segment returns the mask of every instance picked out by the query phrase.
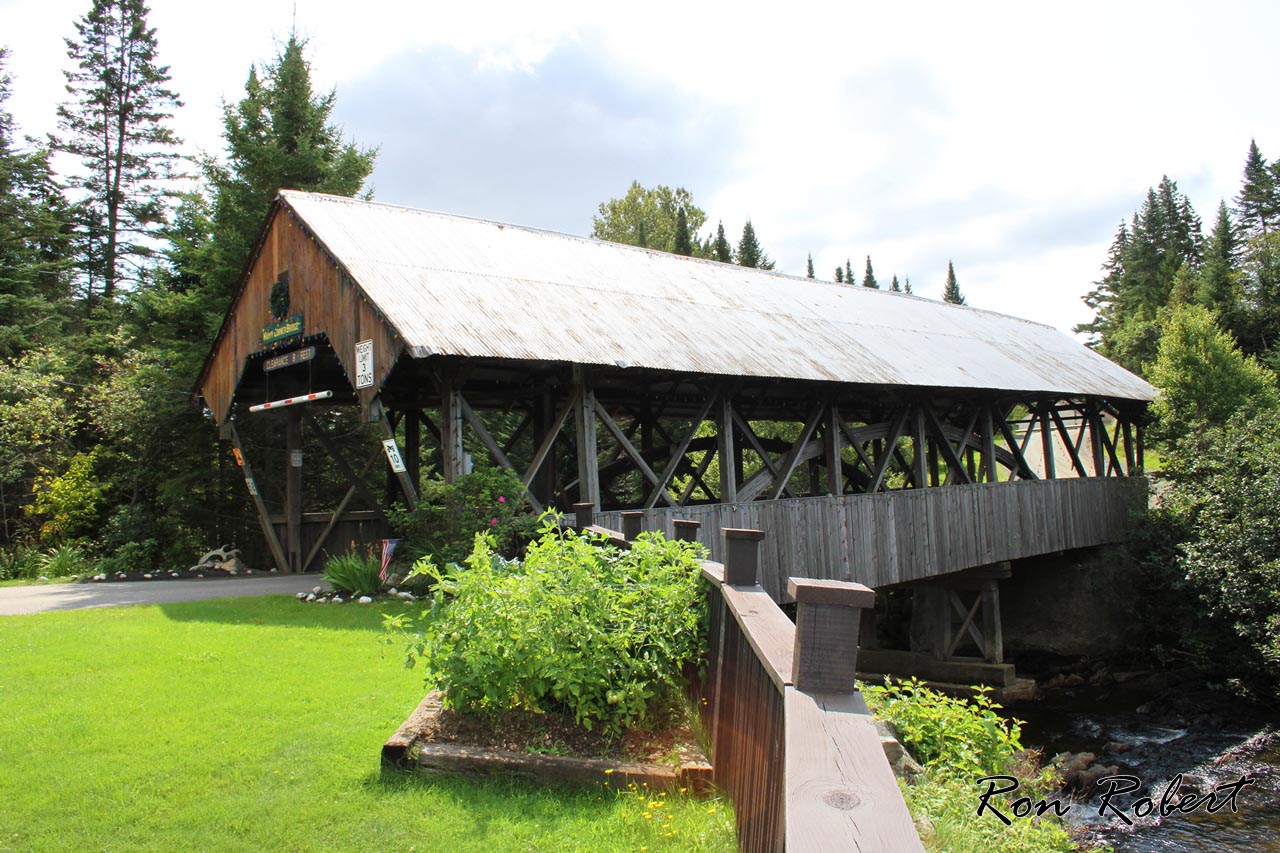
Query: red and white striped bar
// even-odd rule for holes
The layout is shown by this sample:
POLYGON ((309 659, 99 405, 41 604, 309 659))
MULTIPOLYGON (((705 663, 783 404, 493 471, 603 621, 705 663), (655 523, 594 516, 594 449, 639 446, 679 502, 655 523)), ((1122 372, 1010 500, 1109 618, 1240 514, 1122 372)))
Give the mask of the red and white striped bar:
POLYGON ((329 398, 333 396, 333 392, 327 389, 326 391, 316 392, 301 396, 293 397, 252 406, 248 409, 250 413, 257 412, 280 408, 302 403, 325 399, 329 398))

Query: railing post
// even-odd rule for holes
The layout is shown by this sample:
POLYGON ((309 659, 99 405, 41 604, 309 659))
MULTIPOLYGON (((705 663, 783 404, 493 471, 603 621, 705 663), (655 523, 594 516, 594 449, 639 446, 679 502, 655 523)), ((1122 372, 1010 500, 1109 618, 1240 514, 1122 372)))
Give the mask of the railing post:
POLYGON ((698 535, 701 524, 699 521, 683 519, 673 519, 674 533, 674 538, 679 541, 698 542, 698 535))
POLYGON ((724 528, 723 532, 725 544, 724 567, 724 583, 731 585, 756 585, 759 579, 760 553, 761 543, 765 536, 764 531, 757 530, 724 528))
POLYGON ((643 530, 644 511, 640 510, 632 510, 621 512, 622 526, 622 533, 624 538, 629 541, 634 541, 643 530))
POLYGON ((581 530, 592 525, 594 520, 594 504, 589 502, 584 503, 575 503, 573 506, 575 513, 575 526, 581 530))
POLYGON ((861 584, 827 580, 793 578, 788 580, 788 593, 797 603, 797 617, 794 643, 792 679, 796 689, 808 693, 850 693, 854 689, 861 610, 874 607, 875 592, 861 584))

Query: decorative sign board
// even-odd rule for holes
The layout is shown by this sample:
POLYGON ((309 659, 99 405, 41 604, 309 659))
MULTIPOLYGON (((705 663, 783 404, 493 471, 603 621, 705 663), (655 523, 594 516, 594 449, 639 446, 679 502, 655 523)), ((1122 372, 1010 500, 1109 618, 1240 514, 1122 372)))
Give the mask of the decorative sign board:
POLYGON ((385 439, 383 444, 390 466, 395 473, 406 473, 406 467, 397 445, 394 439, 385 439))
POLYGON ((290 450, 290 465, 294 468, 303 468, 303 450, 290 450))
POLYGON ((262 327, 262 344, 266 346, 302 336, 303 326, 303 315, 299 314, 262 327))
POLYGON ((312 361, 315 357, 316 351, 314 345, 301 349, 263 360, 263 372, 268 372, 301 363, 312 361))
POLYGON ((356 361, 355 388, 359 389, 374 386, 374 372, 373 341, 371 339, 356 343, 356 361))

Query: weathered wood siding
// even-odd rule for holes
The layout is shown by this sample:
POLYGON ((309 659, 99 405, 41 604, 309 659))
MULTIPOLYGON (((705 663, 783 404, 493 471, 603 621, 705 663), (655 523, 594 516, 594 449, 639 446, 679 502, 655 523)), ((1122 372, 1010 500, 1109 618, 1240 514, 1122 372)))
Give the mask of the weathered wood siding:
MULTIPOLYGON (((308 570, 314 572, 322 571, 326 558, 348 552, 354 546, 371 548, 374 555, 381 555, 381 540, 391 535, 387 526, 376 513, 369 511, 346 512, 334 526, 323 546, 308 570)), ((303 559, 309 555, 326 528, 331 514, 327 512, 303 513, 301 528, 301 555, 303 559)), ((287 526, 282 516, 276 515, 271 518, 278 538, 284 541, 287 534, 287 526)))
MULTIPOLYGON (((788 576, 850 580, 876 588, 998 562, 1125 540, 1132 512, 1147 506, 1147 481, 1141 477, 1110 477, 988 483, 865 494, 646 510, 644 530, 661 529, 668 537, 674 534, 672 519, 685 518, 702 522, 699 539, 711 549, 711 560, 724 560, 722 528, 748 528, 766 531, 762 552, 761 583, 775 601, 783 600, 788 576)), ((621 513, 613 511, 597 514, 597 524, 620 530, 621 513)))
POLYGON ((260 250, 252 265, 245 286, 233 304, 228 321, 214 347, 213 355, 199 388, 219 424, 227 418, 234 394, 251 355, 262 351, 262 328, 272 322, 269 304, 270 290, 282 272, 289 271, 291 304, 289 314, 303 314, 303 336, 326 335, 351 380, 354 384, 356 342, 372 339, 374 343, 374 386, 359 391, 362 407, 370 402, 402 351, 403 344, 313 236, 309 235, 287 206, 279 205, 267 228, 260 250))

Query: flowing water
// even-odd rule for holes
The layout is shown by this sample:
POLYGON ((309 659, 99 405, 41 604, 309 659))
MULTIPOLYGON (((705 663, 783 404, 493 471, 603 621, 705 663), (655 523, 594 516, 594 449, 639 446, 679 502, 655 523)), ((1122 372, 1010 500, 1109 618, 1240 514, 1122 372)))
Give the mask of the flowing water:
POLYGON ((1097 795, 1072 807, 1067 818, 1120 853, 1210 853, 1280 853, 1280 737, 1264 726, 1205 713, 1187 721, 1175 715, 1159 716, 1159 707, 1138 715, 1136 701, 1108 691, 1087 690, 1053 693, 1036 702, 1014 706, 1009 713, 1024 721, 1023 743, 1042 748, 1046 759, 1060 752, 1094 752, 1102 764, 1118 766, 1120 772, 1138 777, 1145 787, 1134 795, 1149 797, 1158 805, 1170 780, 1180 773, 1185 775, 1180 794, 1190 790, 1202 795, 1218 787, 1221 807, 1212 815, 1202 806, 1191 814, 1134 817, 1134 796, 1112 798, 1134 822, 1130 827, 1112 811, 1099 815, 1103 800, 1097 795), (1224 786, 1250 776, 1254 781, 1238 789, 1238 812, 1230 811, 1224 786), (1127 751, 1120 752, 1107 744, 1124 744, 1127 751))

